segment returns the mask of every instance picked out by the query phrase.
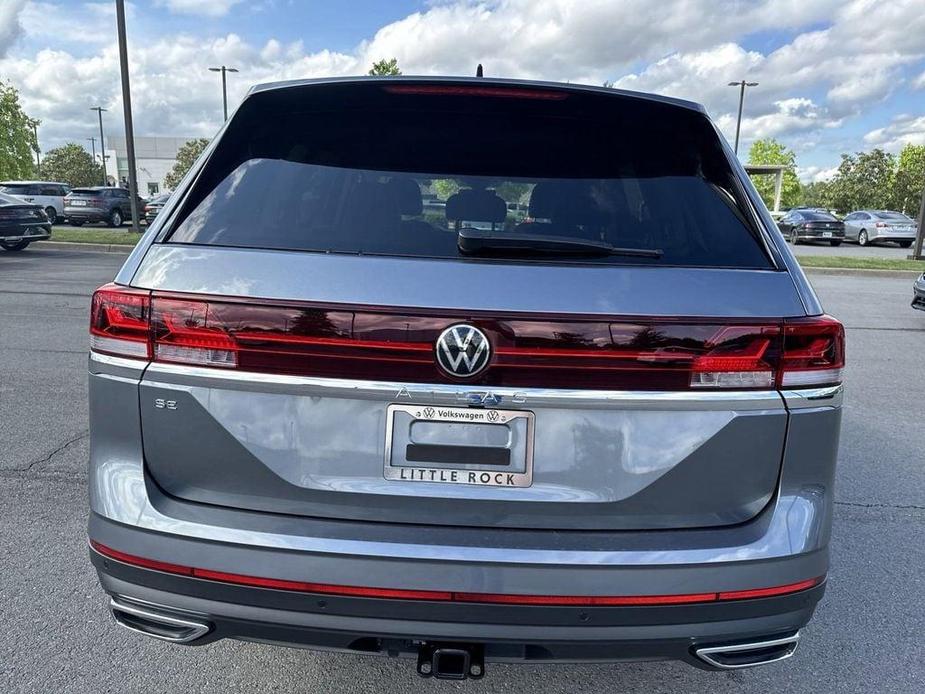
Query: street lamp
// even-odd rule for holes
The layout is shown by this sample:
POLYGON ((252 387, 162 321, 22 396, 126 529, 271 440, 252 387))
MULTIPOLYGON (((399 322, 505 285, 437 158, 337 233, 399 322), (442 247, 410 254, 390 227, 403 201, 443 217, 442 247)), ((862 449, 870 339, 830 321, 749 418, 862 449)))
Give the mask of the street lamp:
POLYGON ((738 113, 734 149, 736 156, 738 153, 738 149, 743 108, 745 89, 747 87, 751 87, 758 86, 759 82, 747 82, 744 80, 741 81, 729 82, 727 86, 736 86, 740 88, 740 92, 738 113))
POLYGON ((95 137, 86 138, 86 140, 91 142, 91 146, 92 158, 95 165, 96 160, 96 156, 95 147, 96 138, 95 137))
POLYGON ((221 72, 222 78, 223 109, 224 119, 226 122, 228 117, 227 97, 226 74, 228 72, 238 73, 237 69, 223 65, 219 67, 210 67, 208 71, 217 72, 221 72))
POLYGON ((108 110, 100 106, 96 107, 91 107, 90 110, 98 111, 100 133, 101 153, 101 157, 103 165, 103 176, 102 185, 106 186, 105 158, 106 160, 105 151, 102 119, 102 113, 108 110))

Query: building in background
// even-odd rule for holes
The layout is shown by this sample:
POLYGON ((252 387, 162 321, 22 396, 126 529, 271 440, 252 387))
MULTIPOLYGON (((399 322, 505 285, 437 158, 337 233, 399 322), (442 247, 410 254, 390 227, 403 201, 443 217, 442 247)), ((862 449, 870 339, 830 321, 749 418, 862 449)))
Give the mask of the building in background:
MULTIPOLYGON (((176 162, 178 149, 185 143, 194 138, 180 137, 134 137, 138 187, 138 193, 144 197, 166 191, 164 180, 176 162)), ((113 136, 106 140, 106 172, 111 185, 128 185, 128 168, 125 138, 121 136, 113 136)))

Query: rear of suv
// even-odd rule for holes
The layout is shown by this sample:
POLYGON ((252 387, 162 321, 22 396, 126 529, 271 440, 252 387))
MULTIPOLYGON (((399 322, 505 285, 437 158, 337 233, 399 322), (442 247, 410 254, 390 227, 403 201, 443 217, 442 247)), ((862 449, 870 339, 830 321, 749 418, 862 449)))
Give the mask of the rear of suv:
MULTIPOLYGON (((102 222, 111 227, 121 227, 125 221, 132 219, 132 211, 130 193, 127 189, 112 187, 99 186, 86 188, 77 188, 71 191, 65 199, 65 214, 70 224, 74 226, 81 226, 86 223, 102 222)), ((137 209, 141 212, 143 205, 139 198, 137 209)))
POLYGON ((448 678, 481 677, 488 661, 604 661, 675 658, 709 670, 745 667, 789 658, 824 591, 842 396, 844 329, 820 305, 730 149, 698 105, 609 89, 483 79, 363 78, 256 86, 170 199, 116 278, 94 294, 90 330, 90 553, 117 622, 137 632, 177 643, 204 644, 223 638, 415 658, 420 675, 448 678), (530 201, 523 219, 507 214, 522 199, 530 201))

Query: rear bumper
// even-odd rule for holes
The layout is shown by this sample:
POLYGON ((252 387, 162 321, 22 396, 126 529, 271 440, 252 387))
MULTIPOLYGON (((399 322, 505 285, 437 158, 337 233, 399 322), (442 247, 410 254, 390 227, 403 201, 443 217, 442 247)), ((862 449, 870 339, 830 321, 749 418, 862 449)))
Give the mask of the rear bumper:
POLYGON ((94 208, 65 208, 64 215, 68 220, 84 222, 97 222, 106 220, 109 214, 107 210, 94 208))
POLYGON ((710 604, 655 606, 590 607, 464 604, 308 594, 235 585, 179 576, 132 566, 90 551, 104 590, 121 604, 137 606, 206 626, 206 634, 188 642, 192 646, 229 638, 324 650, 414 657, 423 643, 479 644, 487 661, 589 662, 596 661, 678 660, 709 670, 711 666, 695 655, 696 648, 763 640, 796 634, 809 620, 824 591, 824 584, 790 595, 710 604))

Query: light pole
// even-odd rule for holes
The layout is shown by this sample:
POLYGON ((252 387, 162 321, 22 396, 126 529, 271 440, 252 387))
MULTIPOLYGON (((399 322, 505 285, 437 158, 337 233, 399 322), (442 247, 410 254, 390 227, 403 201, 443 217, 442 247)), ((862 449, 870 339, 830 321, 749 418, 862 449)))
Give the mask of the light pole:
POLYGON ((99 120, 102 167, 102 185, 106 185, 107 181, 106 177, 105 162, 106 159, 104 142, 102 118, 102 113, 108 110, 100 106, 92 107, 90 109, 98 112, 99 120))
POLYGON ((124 113, 124 122, 129 180, 129 188, 132 230, 136 233, 141 233, 138 204, 137 181, 134 142, 127 49, 124 0, 116 0, 117 27, 124 113))
POLYGON ((96 160, 95 145, 96 139, 95 137, 91 137, 86 140, 91 142, 91 148, 92 158, 94 163, 94 165, 96 160))
POLYGON ((213 72, 221 72, 222 78, 223 111, 224 119, 226 122, 228 117, 227 96, 226 73, 229 72, 237 73, 239 71, 235 68, 230 68, 223 65, 219 67, 210 67, 209 70, 213 72))
POLYGON ((31 124, 32 124, 34 136, 35 143, 36 165, 36 172, 37 176, 39 175, 40 159, 40 150, 38 138, 37 129, 38 121, 33 120, 31 124))
POLYGON ((736 130, 734 149, 737 156, 740 136, 740 131, 743 109, 745 90, 746 87, 753 87, 758 85, 758 82, 748 82, 742 79, 741 81, 729 82, 727 86, 737 86, 740 88, 740 92, 736 130))

